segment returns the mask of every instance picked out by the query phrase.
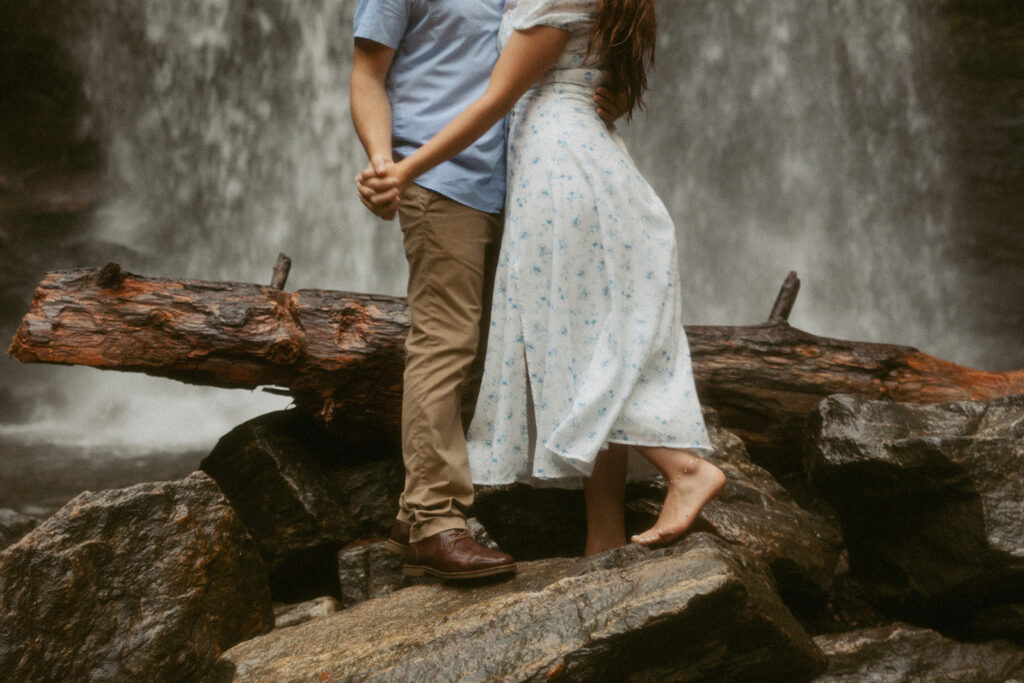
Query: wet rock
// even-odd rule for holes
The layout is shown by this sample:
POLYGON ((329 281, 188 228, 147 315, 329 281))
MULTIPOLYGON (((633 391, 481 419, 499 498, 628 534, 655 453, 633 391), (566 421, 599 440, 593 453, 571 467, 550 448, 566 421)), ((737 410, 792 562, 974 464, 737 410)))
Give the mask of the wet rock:
POLYGON ((835 635, 819 636, 814 639, 828 658, 828 669, 814 683, 853 683, 893 681, 999 683, 1024 679, 1024 650, 1006 641, 973 644, 959 643, 931 630, 897 623, 835 635))
MULTIPOLYGON (((384 542, 367 544, 358 544, 344 549, 338 554, 339 580, 342 605, 347 608, 357 603, 374 598, 382 597, 400 589, 434 581, 428 577, 406 577, 401 572, 403 558, 388 551, 384 542)), ((480 522, 474 518, 467 518, 467 529, 478 543, 491 548, 497 547, 480 522)))
POLYGON ((806 453, 806 466, 813 483, 827 498, 841 519, 843 534, 849 548, 851 572, 873 592, 873 602, 883 610, 932 625, 959 628, 970 623, 973 613, 988 606, 1024 602, 1024 474, 1024 396, 981 402, 964 402, 929 406, 896 404, 838 395, 824 400, 812 417, 806 453))
POLYGON ((1024 643, 1024 604, 1002 604, 982 609, 974 615, 971 632, 983 638, 990 638, 1003 637, 1019 643, 1024 643))
MULTIPOLYGON (((702 516, 712 531, 725 540, 739 544, 749 549, 770 568, 784 599, 819 598, 829 593, 843 543, 838 526, 824 517, 802 508, 768 471, 751 462, 741 439, 730 432, 721 428, 716 417, 708 420, 716 450, 710 458, 728 476, 725 488, 702 510, 702 516)), ((653 519, 663 499, 662 486, 659 481, 659 493, 654 499, 658 505, 651 509, 653 519)))
POLYGON ((271 587, 276 599, 290 603, 324 594, 337 595, 338 549, 356 541, 382 539, 393 521, 404 480, 404 470, 400 453, 390 450, 379 452, 351 449, 325 433, 312 418, 295 409, 266 414, 238 427, 222 438, 200 467, 217 481, 253 536, 270 571, 271 587))
POLYGON ((337 600, 330 596, 322 596, 315 599, 295 604, 275 604, 274 609, 274 627, 278 629, 294 626, 319 618, 327 616, 338 611, 341 607, 337 600))
POLYGON ((530 680, 546 678, 573 680, 732 680, 807 681, 826 667, 821 653, 781 602, 765 569, 750 555, 706 534, 697 534, 674 546, 654 551, 631 546, 590 558, 558 558, 520 564, 515 578, 472 585, 431 584, 411 587, 305 625, 271 633, 238 645, 224 655, 211 680, 288 682, 342 678, 364 680, 530 680))
MULTIPOLYGON (((709 530, 724 539, 748 547, 771 568, 785 597, 819 599, 829 591, 842 543, 838 528, 823 517, 801 508, 792 497, 767 471, 751 462, 742 441, 732 433, 722 428, 714 411, 705 410, 705 419, 716 451, 708 458, 725 472, 728 481, 720 494, 705 507, 695 529, 709 530)), ((514 485, 498 487, 478 487, 474 513, 502 549, 520 559, 582 554, 585 530, 584 505, 581 492, 514 485)), ((665 494, 664 484, 659 480, 629 484, 627 491, 627 526, 630 533, 648 528, 656 518, 665 494)))
POLYGON ((16 542, 33 529, 38 524, 37 520, 10 509, 0 509, 0 551, 16 542))
POLYGON ((338 574, 342 606, 347 607, 372 598, 382 597, 408 585, 409 579, 401 574, 402 558, 388 551, 384 542, 355 546, 341 550, 338 556, 338 574))
POLYGON ((0 553, 0 668, 6 680, 31 681, 112 680, 192 680, 206 671, 226 648, 270 629, 273 617, 265 572, 254 544, 212 479, 200 472, 179 481, 138 485, 122 490, 82 493, 17 543, 0 553))

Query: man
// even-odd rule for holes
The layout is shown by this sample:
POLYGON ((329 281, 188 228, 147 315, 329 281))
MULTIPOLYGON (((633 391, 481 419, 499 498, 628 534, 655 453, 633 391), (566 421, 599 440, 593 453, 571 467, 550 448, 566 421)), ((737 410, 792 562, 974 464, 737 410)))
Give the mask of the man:
MULTIPOLYGON (((405 554, 404 573, 412 575, 428 574, 448 579, 465 579, 515 572, 513 557, 480 545, 466 532, 465 515, 474 498, 464 437, 479 384, 494 268, 501 234, 505 176, 505 125, 498 124, 456 157, 419 177, 403 196, 377 194, 361 186, 362 201, 381 218, 399 217, 409 269, 408 293, 411 323, 407 340, 402 413, 402 446, 407 478, 388 546, 405 554)), ((370 161, 360 180, 385 175, 394 158, 409 155, 483 93, 498 55, 497 36, 504 0, 358 0, 355 17, 355 46, 350 99, 353 122, 370 161)), ((597 97, 599 115, 610 124, 623 109, 611 98, 597 97)))

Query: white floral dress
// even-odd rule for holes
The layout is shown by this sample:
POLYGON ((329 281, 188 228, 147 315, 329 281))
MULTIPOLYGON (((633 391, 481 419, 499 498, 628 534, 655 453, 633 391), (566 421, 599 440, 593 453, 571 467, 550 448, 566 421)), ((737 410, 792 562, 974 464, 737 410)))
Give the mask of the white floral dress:
MULTIPOLYGON (((597 452, 611 442, 711 450, 694 385, 689 350, 681 322, 680 289, 674 225, 662 202, 636 168, 620 137, 599 121, 591 97, 603 74, 582 64, 598 0, 507 0, 500 35, 502 48, 515 30, 543 24, 571 31, 569 43, 553 69, 517 103, 510 118, 505 229, 497 271, 483 381, 468 438, 470 465, 475 484, 525 483, 573 487, 591 473, 597 452)), ((654 473, 638 454, 630 454, 632 477, 654 473)))

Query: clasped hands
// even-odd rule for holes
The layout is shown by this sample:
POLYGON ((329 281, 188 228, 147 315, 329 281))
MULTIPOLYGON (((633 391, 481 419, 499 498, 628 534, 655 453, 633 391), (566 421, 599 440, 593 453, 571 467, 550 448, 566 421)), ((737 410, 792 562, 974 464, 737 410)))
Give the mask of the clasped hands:
MULTIPOLYGON (((395 162, 389 155, 376 154, 362 171, 355 178, 360 201, 373 213, 384 220, 392 220, 395 216, 405 190, 412 179, 407 177, 404 167, 401 162, 395 162)), ((597 114, 609 128, 614 128, 614 122, 627 112, 624 94, 620 92, 613 93, 606 88, 598 87, 593 98, 597 114)))
POLYGON ((385 155, 379 154, 374 157, 366 167, 355 178, 360 200, 372 213, 385 220, 392 220, 395 216, 408 180, 403 180, 399 175, 397 163, 385 155))

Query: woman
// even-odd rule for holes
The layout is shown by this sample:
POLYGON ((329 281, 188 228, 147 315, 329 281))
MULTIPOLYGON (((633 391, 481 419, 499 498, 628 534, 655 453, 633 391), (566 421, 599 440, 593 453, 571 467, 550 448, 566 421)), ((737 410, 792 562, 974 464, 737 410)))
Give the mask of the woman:
POLYGON ((627 447, 632 446, 665 477, 669 491, 656 524, 631 540, 646 545, 662 545, 680 537, 724 483, 722 471, 696 454, 711 450, 694 388, 688 348, 680 319, 680 290, 673 224, 660 200, 638 172, 618 135, 606 128, 594 111, 592 100, 597 85, 625 93, 629 110, 641 105, 656 35, 653 0, 507 0, 500 36, 503 48, 486 93, 415 153, 395 164, 387 185, 376 185, 375 204, 396 199, 412 179, 458 152, 511 111, 505 229, 495 285, 488 350, 476 413, 468 434, 471 470, 476 484, 498 484, 523 481, 538 485, 573 486, 582 478, 587 506, 587 555, 625 544, 623 485, 627 474, 627 447))

